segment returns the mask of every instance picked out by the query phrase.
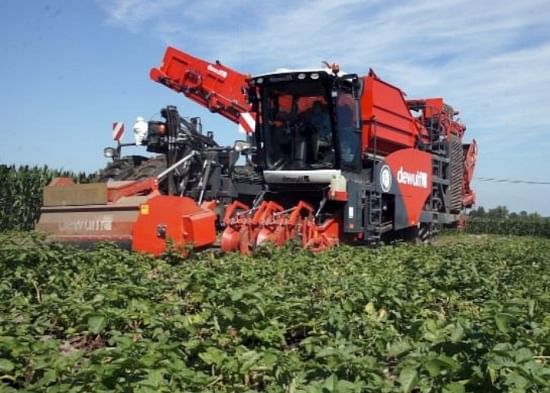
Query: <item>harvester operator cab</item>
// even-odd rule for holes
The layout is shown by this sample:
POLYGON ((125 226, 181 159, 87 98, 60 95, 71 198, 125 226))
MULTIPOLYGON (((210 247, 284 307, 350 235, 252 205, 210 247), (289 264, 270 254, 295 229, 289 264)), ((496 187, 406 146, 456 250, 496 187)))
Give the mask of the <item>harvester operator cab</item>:
POLYGON ((257 129, 255 134, 258 153, 257 158, 262 161, 261 166, 268 171, 305 171, 341 169, 358 170, 360 165, 359 90, 359 80, 355 75, 341 77, 324 70, 320 71, 297 71, 259 76, 251 79, 250 99, 257 114, 257 129))

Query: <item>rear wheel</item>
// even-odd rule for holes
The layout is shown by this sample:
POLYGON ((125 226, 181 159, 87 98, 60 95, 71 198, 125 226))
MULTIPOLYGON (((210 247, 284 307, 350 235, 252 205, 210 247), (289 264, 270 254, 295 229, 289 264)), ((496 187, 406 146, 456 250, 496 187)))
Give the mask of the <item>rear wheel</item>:
POLYGON ((100 170, 95 179, 98 182, 102 182, 128 180, 143 180, 147 178, 156 176, 166 169, 166 158, 163 154, 155 157, 150 158, 139 156, 127 156, 109 163, 104 169, 100 170))
POLYGON ((159 175, 163 171, 167 168, 166 156, 160 155, 155 157, 151 158, 144 162, 139 166, 134 169, 133 172, 129 178, 132 180, 143 180, 150 177, 155 177, 159 175))
POLYGON ((142 156, 126 156, 114 161, 110 163, 103 169, 99 172, 96 178, 96 182, 103 182, 124 180, 128 180, 132 175, 136 166, 138 166, 148 159, 142 156))

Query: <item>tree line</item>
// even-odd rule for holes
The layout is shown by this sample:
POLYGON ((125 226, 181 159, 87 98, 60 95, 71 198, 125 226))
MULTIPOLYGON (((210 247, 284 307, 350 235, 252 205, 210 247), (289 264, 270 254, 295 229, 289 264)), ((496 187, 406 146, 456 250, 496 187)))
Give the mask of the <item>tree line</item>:
POLYGON ((469 219, 482 219, 505 220, 515 220, 538 221, 549 221, 550 217, 545 217, 536 212, 530 213, 524 210, 517 212, 510 212, 506 206, 498 206, 494 208, 486 209, 482 206, 480 206, 475 209, 472 209, 469 214, 469 219))
POLYGON ((487 210, 480 206, 470 211, 466 227, 466 231, 470 233, 478 233, 506 235, 523 235, 550 238, 550 217, 545 217, 537 213, 527 213, 526 211, 514 212, 510 212, 506 206, 499 206, 487 210))

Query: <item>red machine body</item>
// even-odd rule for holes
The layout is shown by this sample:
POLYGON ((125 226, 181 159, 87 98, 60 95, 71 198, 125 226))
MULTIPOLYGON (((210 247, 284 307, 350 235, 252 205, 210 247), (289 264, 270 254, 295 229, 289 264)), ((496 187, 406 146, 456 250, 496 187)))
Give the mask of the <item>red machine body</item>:
MULTIPOLYGON (((211 74, 212 64, 195 58, 172 48, 168 48, 161 69, 152 69, 151 78, 177 91, 184 91, 186 95, 208 108, 213 106, 204 98, 221 94, 225 98, 220 113, 235 122, 245 113, 257 114, 254 140, 265 180, 274 199, 249 207, 237 201, 228 210, 221 224, 226 227, 222 241, 222 249, 247 252, 255 245, 267 240, 280 245, 289 238, 300 238, 303 243, 333 245, 344 239, 376 241, 388 232, 427 228, 429 233, 435 225, 453 225, 460 221, 461 211, 475 203, 475 195, 470 186, 477 153, 475 141, 470 144, 461 144, 466 127, 454 117, 458 114, 440 98, 406 100, 402 90, 382 80, 372 70, 364 77, 341 76, 337 66, 316 72, 287 71, 251 77, 227 69, 235 78, 230 81, 211 74), (304 147, 300 165, 269 166, 269 144, 280 144, 292 160, 297 156, 295 143, 284 144, 283 139, 310 116, 316 101, 322 107, 332 107, 332 133, 341 133, 331 141, 336 145, 346 138, 341 125, 353 120, 361 137, 351 145, 359 145, 355 168, 344 168, 342 146, 339 158, 324 167, 315 163, 308 166, 304 147), (191 74, 192 80, 205 81, 212 78, 212 83, 185 83, 191 74), (320 218, 319 212, 327 205, 331 205, 326 217, 320 218), (311 197, 308 193, 324 187, 321 196, 311 197), (353 113, 348 121, 338 111, 353 113), (345 95, 341 92, 355 89, 355 93, 345 95), (234 116, 235 109, 241 116, 234 116)), ((315 136, 315 131, 302 131, 301 138, 308 133, 315 136)))
MULTIPOLYGON (((158 189, 139 183, 127 185, 122 194, 144 195, 132 205, 131 241, 133 250, 157 255, 164 252, 169 241, 177 246, 206 247, 217 242, 217 230, 224 230, 219 240, 221 249, 249 254, 257 245, 268 242, 280 245, 294 239, 304 247, 319 251, 343 242, 370 243, 399 236, 427 239, 441 226, 458 226, 464 211, 475 203, 475 194, 470 185, 478 152, 476 142, 462 143, 466 128, 456 117, 458 113, 441 98, 407 100, 401 89, 382 80, 371 70, 364 76, 340 73, 337 66, 316 70, 290 70, 251 77, 217 62, 209 62, 169 47, 159 68, 153 68, 149 74, 152 79, 237 124, 247 135, 247 140, 235 145, 235 153, 247 154, 248 169, 254 176, 236 179, 233 170, 220 162, 221 148, 210 142, 204 151, 194 150, 175 164, 170 171, 191 157, 203 157, 201 175, 193 189, 178 189, 175 175, 171 174, 171 195, 158 195, 158 189), (226 168, 223 177, 216 168, 226 168)), ((179 117, 173 114, 166 117, 165 129, 174 129, 167 140, 169 157, 177 157, 169 143, 183 140, 178 130, 179 117)), ((100 210, 116 209, 116 202, 107 200, 100 210)), ((48 212, 41 228, 48 228, 48 212)), ((44 208, 52 213, 60 207, 44 208)), ((127 224, 124 236, 129 237, 127 224)), ((110 196, 116 191, 109 187, 110 196)))
POLYGON ((247 101, 246 91, 248 75, 236 71, 222 64, 218 61, 212 63, 199 59, 172 47, 167 47, 161 67, 151 69, 150 74, 151 79, 166 86, 175 91, 183 94, 188 98, 213 112, 218 113, 233 122, 239 124, 243 132, 249 133, 253 131, 255 126, 250 105, 247 101))
POLYGON ((397 150, 386 157, 385 162, 389 167, 392 175, 392 183, 394 180, 398 189, 395 193, 401 200, 396 203, 401 203, 403 207, 402 211, 406 215, 404 221, 410 226, 415 226, 419 224, 422 210, 432 191, 432 157, 427 153, 411 148, 397 150))
POLYGON ((170 239, 173 247, 184 247, 201 248, 213 244, 216 240, 216 214, 210 209, 199 207, 195 201, 186 197, 159 195, 149 199, 140 205, 140 212, 132 230, 133 241, 132 250, 159 255, 166 251, 166 240, 170 239))
POLYGON ((376 151, 380 154, 387 154, 399 149, 416 147, 418 139, 427 139, 427 131, 413 119, 406 101, 400 89, 378 78, 376 74, 371 70, 367 76, 363 77, 364 90, 361 102, 361 114, 363 123, 362 138, 362 151, 374 150, 374 141, 377 141, 376 151))

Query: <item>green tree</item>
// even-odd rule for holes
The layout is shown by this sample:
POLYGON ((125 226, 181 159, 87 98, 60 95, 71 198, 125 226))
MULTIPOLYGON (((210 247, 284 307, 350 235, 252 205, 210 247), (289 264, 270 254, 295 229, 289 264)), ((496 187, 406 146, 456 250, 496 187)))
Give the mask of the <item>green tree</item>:
POLYGON ((469 217, 482 218, 486 216, 486 212, 484 208, 485 207, 480 206, 476 209, 472 209, 469 214, 471 216, 469 217))
POLYGON ((504 219, 508 218, 509 212, 508 208, 504 206, 498 206, 496 207, 488 210, 487 215, 488 218, 495 219, 504 219))

